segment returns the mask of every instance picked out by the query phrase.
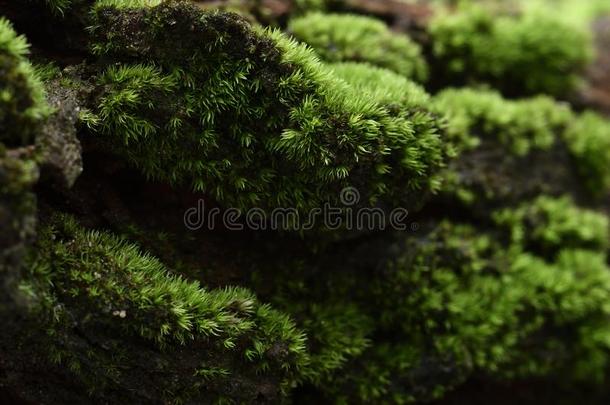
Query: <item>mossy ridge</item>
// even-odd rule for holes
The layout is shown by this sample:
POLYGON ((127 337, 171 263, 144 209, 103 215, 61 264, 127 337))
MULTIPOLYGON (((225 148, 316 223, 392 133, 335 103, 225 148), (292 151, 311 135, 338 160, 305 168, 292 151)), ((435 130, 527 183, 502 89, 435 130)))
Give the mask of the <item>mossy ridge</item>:
POLYGON ((609 189, 605 185, 610 158, 606 157, 606 149, 597 147, 608 139, 608 121, 590 112, 574 113, 568 105, 544 96, 515 100, 505 99, 496 90, 468 88, 457 89, 447 88, 433 97, 433 109, 446 116, 447 122, 446 135, 460 156, 451 162, 445 172, 443 189, 446 195, 453 195, 469 206, 479 206, 491 203, 510 206, 541 194, 558 195, 569 194, 580 199, 603 196, 609 189))
POLYGON ((198 397, 205 393, 245 399, 259 384, 270 383, 275 387, 267 394, 272 397, 285 394, 309 362, 304 336, 287 316, 259 302, 250 291, 239 288, 206 291, 196 283, 174 276, 156 259, 140 251, 137 247, 107 233, 85 230, 69 216, 57 215, 51 223, 40 230, 37 249, 31 259, 30 271, 20 287, 45 322, 47 350, 52 360, 66 366, 88 386, 103 395, 105 391, 120 386, 144 395, 141 388, 134 386, 140 366, 141 354, 129 350, 141 340, 159 349, 161 354, 150 367, 163 375, 174 374, 176 378, 159 380, 150 376, 151 381, 139 381, 153 390, 146 395, 175 401, 198 397), (241 393, 230 392, 230 378, 245 390, 241 393), (111 349, 103 349, 93 342, 105 342, 111 349), (184 358, 179 365, 173 357, 184 358))
POLYGON ((460 7, 456 13, 440 13, 432 21, 429 28, 432 50, 435 60, 433 65, 440 70, 433 73, 433 77, 442 77, 445 84, 462 84, 472 82, 485 82, 511 95, 532 95, 543 93, 558 97, 567 95, 579 85, 581 73, 592 58, 592 47, 591 40, 586 32, 551 16, 526 13, 519 16, 498 16, 478 5, 470 5, 460 7))
POLYGON ((415 113, 405 110, 391 110, 354 91, 317 60, 312 51, 275 31, 255 30, 233 14, 205 13, 183 2, 169 2, 153 8, 122 10, 110 7, 97 9, 96 25, 92 29, 95 40, 94 51, 105 59, 124 62, 100 75, 100 84, 105 90, 94 110, 103 123, 96 131, 147 175, 176 184, 189 184, 196 190, 204 190, 226 205, 242 208, 257 206, 311 208, 338 201, 339 190, 347 186, 357 186, 364 202, 421 200, 421 194, 439 187, 433 175, 443 161, 444 151, 435 117, 426 113, 425 105, 418 107, 415 113), (426 132, 415 133, 413 120, 404 117, 410 114, 421 122, 428 121, 426 132), (388 184, 400 178, 408 185, 399 189, 388 184))
POLYGON ((506 227, 510 232, 510 241, 546 255, 553 255, 563 249, 587 249, 604 253, 610 246, 610 222, 607 216, 599 212, 581 208, 575 205, 571 198, 566 196, 557 198, 546 196, 541 196, 532 201, 526 202, 515 209, 504 209, 493 214, 494 221, 502 227, 506 227))
MULTIPOLYGON (((375 169, 390 173, 394 167, 406 166, 416 173, 429 173, 426 188, 436 193, 441 187, 441 175, 429 171, 431 167, 444 167, 448 161, 456 156, 456 150, 453 144, 447 142, 445 116, 434 111, 431 98, 421 86, 387 69, 372 67, 362 63, 347 62, 330 64, 334 74, 348 83, 352 94, 351 98, 364 97, 385 108, 390 113, 388 118, 383 117, 378 120, 389 134, 394 134, 395 144, 403 146, 393 151, 394 160, 375 169), (405 119, 410 121, 412 129, 411 133, 400 134, 400 125, 405 119), (438 142, 444 142, 440 151, 438 142)), ((405 177, 395 176, 392 183, 388 184, 389 191, 404 186, 405 177)))
POLYGON ((460 149, 471 149, 477 146, 484 140, 489 139, 496 140, 507 147, 509 151, 518 156, 526 156, 532 149, 548 150, 568 126, 573 118, 573 113, 567 105, 560 104, 546 96, 539 96, 534 98, 518 100, 505 100, 496 90, 466 88, 462 89, 449 89, 442 91, 434 97, 434 104, 437 109, 445 114, 449 122, 448 133, 460 149))
POLYGON ((370 17, 346 14, 334 14, 310 13, 305 16, 293 19, 289 22, 288 30, 295 38, 310 45, 322 59, 328 62, 362 62, 388 69, 419 82, 425 82, 428 74, 426 63, 421 53, 420 46, 404 35, 393 33, 383 22, 370 17))

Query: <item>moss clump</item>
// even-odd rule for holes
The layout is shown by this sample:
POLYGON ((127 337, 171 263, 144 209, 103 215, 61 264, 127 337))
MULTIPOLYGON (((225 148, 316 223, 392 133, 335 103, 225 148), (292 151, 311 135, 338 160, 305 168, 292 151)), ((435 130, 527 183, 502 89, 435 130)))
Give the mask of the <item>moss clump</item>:
POLYGON ((577 119, 564 134, 564 138, 582 176, 592 194, 599 196, 605 196, 610 190, 610 121, 592 112, 586 112, 577 119))
MULTIPOLYGON (((454 157, 455 151, 451 144, 443 145, 443 154, 439 153, 438 139, 445 131, 441 116, 421 107, 433 104, 431 98, 422 87, 395 73, 385 69, 372 67, 359 63, 347 62, 330 64, 334 74, 348 83, 353 94, 352 98, 362 97, 386 109, 389 113, 389 117, 380 117, 379 121, 382 126, 388 129, 388 133, 394 132, 396 145, 402 144, 395 153, 395 161, 390 165, 380 166, 376 169, 390 173, 397 167, 404 166, 417 173, 423 173, 428 172, 430 167, 443 167, 445 163, 443 159, 454 157), (412 130, 407 132, 405 119, 409 121, 412 130)), ((440 189, 440 176, 435 173, 430 173, 427 188, 434 191, 440 189)), ((398 189, 404 185, 406 180, 408 185, 412 184, 405 177, 395 177, 396 183, 385 186, 390 190, 398 189)), ((412 187, 421 187, 413 182, 412 187)))
POLYGON ((26 145, 32 143, 41 122, 47 112, 44 102, 44 95, 41 84, 36 77, 31 66, 24 56, 28 53, 28 45, 24 37, 18 36, 12 28, 10 22, 0 17, 0 142, 8 147, 26 145))
MULTIPOLYGON (((583 360, 574 354, 591 349, 591 338, 584 331, 594 329, 610 310, 607 301, 610 291, 610 277, 604 253, 587 250, 562 250, 554 261, 547 262, 528 253, 502 249, 493 238, 467 226, 458 226, 445 223, 420 242, 408 241, 404 254, 389 263, 388 277, 374 284, 374 290, 383 309, 381 322, 389 327, 400 325, 406 337, 416 346, 431 343, 436 356, 455 362, 462 368, 470 368, 491 375, 518 377, 555 373, 577 378, 597 378, 605 368, 593 363, 588 370, 572 369, 583 360), (554 333, 561 328, 565 334, 554 333)), ((607 340, 599 339, 595 350, 602 352, 608 349, 607 340)), ((594 334, 598 340, 603 332, 608 339, 607 328, 603 327, 594 334)))
POLYGON ((533 201, 524 203, 516 209, 506 209, 498 212, 493 216, 499 225, 508 227, 511 235, 511 241, 546 253, 552 253, 567 248, 580 249, 584 248, 604 252, 610 245, 610 224, 607 216, 597 212, 579 208, 567 197, 555 198, 547 196, 541 196, 533 201))
POLYGON ((313 345, 312 360, 318 352, 323 359, 341 359, 341 367, 312 380, 312 384, 330 398, 343 402, 409 403, 441 398, 450 390, 475 375, 484 380, 509 380, 540 377, 563 382, 596 381, 606 373, 610 333, 605 321, 610 310, 607 301, 610 296, 610 274, 603 246, 592 243, 566 243, 546 260, 534 254, 533 246, 516 241, 507 245, 496 230, 487 233, 478 228, 446 221, 431 227, 418 237, 395 235, 392 243, 389 239, 363 242, 367 246, 348 250, 356 256, 345 259, 345 252, 337 254, 343 264, 320 280, 333 259, 320 263, 317 270, 290 272, 290 280, 280 283, 277 304, 295 314, 297 321, 305 325, 313 345))
POLYGON ((573 116, 570 109, 545 96, 540 96, 535 98, 513 101, 504 99, 498 92, 491 90, 461 89, 447 89, 435 96, 434 102, 438 110, 444 113, 449 121, 448 134, 460 149, 471 149, 486 141, 496 141, 503 145, 512 153, 519 156, 525 156, 534 149, 549 149, 556 141, 558 137, 568 125, 573 116))
MULTIPOLYGON (((540 378, 567 383, 598 381, 607 370, 610 332, 605 320, 610 310, 607 301, 610 296, 610 268, 606 265, 605 244, 585 240, 573 243, 564 237, 553 255, 538 256, 540 249, 524 240, 505 241, 500 228, 491 228, 490 232, 471 226, 445 221, 439 224, 428 224, 418 236, 397 234, 363 242, 315 259, 309 264, 300 263, 290 267, 290 273, 278 275, 273 303, 295 315, 295 319, 307 332, 312 349, 312 363, 323 360, 318 371, 326 370, 307 382, 330 398, 339 402, 410 403, 442 398, 448 391, 475 376, 483 381, 540 378)), ((580 218, 596 214, 571 209, 580 218)))
POLYGON ((335 76, 330 69, 320 63, 310 50, 279 33, 254 29, 235 15, 206 13, 186 3, 169 2, 153 8, 125 10, 110 7, 97 9, 94 52, 118 63, 108 69, 97 79, 102 92, 93 111, 101 124, 94 128, 97 135, 149 176, 176 184, 186 184, 205 192, 224 204, 239 208, 260 207, 290 207, 306 209, 338 202, 339 191, 346 186, 357 187, 365 203, 381 200, 389 202, 421 201, 422 195, 438 186, 434 175, 444 159, 444 148, 436 119, 423 105, 397 108, 376 102, 335 76))
POLYGON ((516 100, 505 99, 497 91, 467 88, 458 89, 449 88, 438 93, 433 100, 434 108, 447 118, 447 135, 460 156, 451 162, 445 173, 443 189, 447 196, 457 197, 461 202, 477 208, 476 216, 488 211, 489 205, 503 206, 520 203, 524 199, 531 199, 540 194, 558 195, 570 192, 575 195, 588 193, 582 186, 583 182, 574 166, 571 153, 563 141, 565 133, 573 126, 577 116, 568 106, 545 96, 516 100))
POLYGON ((288 29, 297 39, 310 45, 323 60, 330 62, 344 62, 351 61, 368 63, 372 65, 388 69, 419 82, 425 81, 427 77, 427 65, 421 54, 420 47, 406 36, 391 32, 383 22, 369 17, 344 14, 333 14, 311 13, 303 17, 293 19, 290 23, 288 29))
POLYGON ((51 223, 40 230, 37 248, 31 259, 30 270, 21 288, 29 297, 41 319, 47 334, 43 350, 49 354, 52 361, 66 366, 92 390, 103 396, 119 387, 142 395, 143 389, 151 391, 144 395, 149 398, 187 401, 226 394, 248 402, 257 396, 257 384, 272 384, 273 388, 262 394, 277 397, 297 379, 308 362, 304 337, 288 317, 259 302, 253 294, 244 289, 232 288, 205 291, 197 282, 190 282, 172 274, 155 258, 143 253, 136 247, 108 233, 85 230, 69 217, 58 214, 51 223), (157 351, 148 359, 141 358, 148 344, 157 351), (243 389, 241 393, 231 392, 232 384, 243 389))
POLYGON ((155 6, 161 3, 164 0, 33 0, 46 3, 47 7, 55 14, 64 15, 66 11, 76 6, 80 7, 85 4, 89 6, 93 5, 94 8, 101 8, 113 6, 119 8, 134 8, 151 6, 155 6))
POLYGON ((609 174, 610 158, 606 145, 610 145, 610 126, 609 121, 591 111, 576 115, 569 106, 545 96, 515 100, 505 99, 497 91, 471 88, 456 89, 448 88, 433 97, 433 107, 447 118, 446 135, 460 155, 460 159, 454 160, 445 178, 445 191, 462 195, 465 202, 483 199, 496 199, 501 196, 515 195, 529 188, 526 182, 532 186, 528 199, 539 193, 564 194, 568 188, 576 194, 586 194, 599 197, 607 194, 610 189, 610 178, 609 174), (557 165, 557 159, 561 159, 561 164, 557 165))
POLYGON ((435 58, 434 66, 440 70, 434 75, 446 83, 459 82, 484 82, 489 83, 507 93, 518 95, 544 93, 555 96, 562 96, 574 89, 579 84, 579 75, 590 60, 592 55, 590 39, 584 32, 549 16, 525 14, 521 16, 496 16, 480 7, 468 6, 453 14, 437 16, 432 22, 429 29, 432 43, 432 51, 435 58))

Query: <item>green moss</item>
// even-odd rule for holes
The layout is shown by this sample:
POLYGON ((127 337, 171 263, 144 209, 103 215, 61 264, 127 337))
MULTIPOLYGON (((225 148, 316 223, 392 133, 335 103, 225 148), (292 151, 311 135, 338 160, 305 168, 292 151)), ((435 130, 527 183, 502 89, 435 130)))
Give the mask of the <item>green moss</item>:
POLYGON ((456 89, 448 88, 437 94, 433 99, 433 108, 447 118, 447 138, 458 153, 458 158, 450 162, 443 178, 443 196, 456 199, 470 207, 476 207, 476 216, 487 215, 490 208, 520 203, 524 198, 529 199, 536 195, 545 194, 557 195, 580 190, 578 173, 574 170, 569 154, 563 141, 564 134, 573 124, 576 116, 568 106, 544 96, 515 100, 505 99, 497 91, 471 88, 456 89))
POLYGON ((335 74, 353 87, 355 92, 365 92, 370 99, 376 103, 397 108, 413 109, 430 104, 431 98, 421 86, 390 70, 383 68, 372 67, 363 63, 347 62, 329 64, 335 74))
POLYGON ((504 145, 513 153, 519 156, 524 156, 534 149, 547 149, 555 143, 558 137, 568 125, 572 117, 570 109, 544 96, 528 99, 514 101, 504 99, 498 92, 491 90, 461 89, 447 89, 435 96, 434 101, 436 108, 441 112, 445 114, 449 121, 448 134, 461 149, 471 149, 488 140, 497 141, 504 145))
POLYGON ((344 62, 348 61, 363 62, 390 70, 417 81, 425 81, 427 77, 427 67, 419 46, 404 35, 392 33, 383 22, 369 17, 344 14, 333 14, 311 13, 303 17, 293 19, 290 23, 288 29, 297 39, 310 45, 323 60, 330 62, 344 62))
POLYGON ((312 351, 310 371, 307 375, 306 381, 315 385, 332 384, 336 373, 341 373, 344 367, 349 367, 349 360, 359 357, 371 344, 370 337, 373 321, 356 306, 337 302, 337 303, 312 304, 309 309, 307 315, 301 314, 305 319, 302 324, 310 339, 310 346, 312 351))
POLYGON ((507 243, 499 228, 484 229, 448 222, 426 226, 416 235, 399 235, 365 240, 359 245, 340 248, 334 257, 318 256, 308 264, 296 264, 269 278, 275 284, 274 304, 292 314, 308 333, 314 375, 307 381, 327 398, 340 403, 413 403, 438 399, 473 376, 504 381, 538 378, 565 383, 598 381, 608 370, 610 331, 606 321, 610 307, 607 303, 610 296, 610 274, 601 238, 607 237, 607 230, 593 224, 595 214, 566 205, 566 215, 572 215, 586 227, 602 233, 592 239, 583 231, 583 242, 572 242, 564 231, 557 250, 545 260, 534 247, 520 241, 507 243))
POLYGON ((600 382, 607 373, 609 363, 610 333, 606 320, 610 311, 608 304, 608 294, 610 290, 609 270, 604 254, 585 250, 564 250, 559 255, 555 263, 548 265, 540 260, 528 255, 519 256, 513 263, 511 271, 518 275, 517 282, 506 288, 523 287, 528 293, 522 304, 540 317, 544 317, 543 327, 535 334, 530 335, 528 339, 520 342, 510 369, 505 374, 509 376, 551 375, 563 375, 568 378, 588 382, 600 382), (532 343, 536 349, 531 351, 532 343))
POLYGON ((607 216, 597 212, 579 208, 573 203, 569 197, 556 198, 541 196, 533 201, 524 203, 518 209, 506 209, 496 213, 494 217, 497 223, 506 227, 510 230, 512 242, 540 249, 545 253, 554 252, 567 248, 585 248, 604 252, 610 245, 610 224, 607 216))
POLYGON ((48 112, 44 102, 44 95, 42 86, 25 57, 28 52, 29 47, 24 37, 16 35, 9 21, 0 17, 0 69, 2 73, 0 77, 0 143, 13 147, 32 143, 41 122, 48 112))
MULTIPOLYGON (((608 267, 609 217, 577 206, 569 197, 548 197, 573 192, 582 204, 590 203, 570 176, 573 162, 593 192, 608 191, 608 122, 591 112, 580 116, 546 96, 508 101, 494 90, 446 89, 432 98, 410 78, 422 79, 423 64, 418 48, 379 22, 362 17, 312 15, 293 21, 293 32, 316 33, 308 41, 328 63, 321 63, 311 49, 276 31, 253 27, 234 14, 205 12, 186 2, 146 0, 73 1, 55 0, 55 10, 71 10, 64 18, 66 34, 72 39, 71 14, 90 20, 91 54, 78 71, 38 65, 33 73, 24 58, 24 44, 7 25, 0 24, 0 39, 1 85, 22 87, 10 94, 30 101, 0 108, 0 122, 41 105, 37 80, 52 80, 61 89, 78 93, 79 115, 91 165, 85 182, 100 176, 103 190, 116 190, 113 174, 124 175, 122 158, 152 179, 201 191, 224 206, 309 209, 337 201, 344 186, 357 187, 363 203, 412 208, 440 188, 441 172, 447 165, 450 190, 483 209, 465 209, 437 200, 418 221, 418 233, 378 232, 332 242, 316 240, 311 249, 298 238, 279 241, 275 234, 256 234, 256 244, 228 259, 225 254, 247 239, 216 233, 193 237, 160 220, 141 230, 117 214, 130 241, 139 239, 172 264, 171 269, 121 236, 85 228, 67 215, 48 217, 58 204, 83 215, 87 224, 116 223, 114 208, 124 201, 126 218, 140 199, 119 187, 111 202, 91 202, 96 189, 82 183, 68 193, 45 184, 38 190, 45 207, 37 245, 32 251, 20 290, 32 313, 22 328, 36 344, 12 342, 19 356, 32 353, 32 364, 48 367, 54 380, 70 379, 75 390, 85 386, 99 403, 281 403, 296 386, 312 398, 345 403, 405 403, 433 401, 473 376, 484 381, 540 377, 549 382, 601 381, 607 376, 610 345, 610 271, 608 267), (229 279, 253 286, 266 305, 249 289, 234 287, 208 289, 176 272, 224 284, 229 279), (436 220, 454 216, 477 226, 436 220), (555 188, 536 197, 547 182, 555 188)), ((554 95, 569 89, 585 51, 578 50, 575 31, 552 33, 563 26, 543 20, 539 26, 520 16, 498 18, 460 14, 437 19, 432 30, 437 62, 430 68, 450 71, 449 81, 485 81, 510 94, 509 83, 523 84, 514 94, 547 91, 554 95)), ((34 195, 29 192, 38 175, 29 147, 45 114, 32 112, 23 127, 0 141, 0 225, 0 265, 5 251, 33 235, 34 195)), ((191 197, 179 191, 162 205, 176 208, 191 197)), ((297 2, 308 7, 322 7, 322 2, 297 2)), ((68 113, 74 109, 58 98, 68 113)))
POLYGON ((148 176, 204 191, 223 204, 239 208, 280 206, 305 209, 338 202, 339 191, 346 186, 358 187, 364 203, 380 200, 391 202, 420 201, 425 193, 438 187, 435 173, 443 161, 445 152, 436 118, 423 105, 398 108, 374 101, 335 76, 331 70, 320 63, 310 50, 278 32, 254 29, 235 15, 205 13, 185 3, 169 2, 156 7, 129 12, 109 8, 98 12, 93 34, 96 39, 95 52, 117 62, 100 76, 98 83, 103 91, 94 112, 101 123, 95 132, 148 176), (131 26, 139 26, 137 35, 129 31, 131 26))
MULTIPOLYGON (((364 97, 368 100, 386 108, 391 114, 391 119, 380 119, 380 124, 388 129, 388 133, 401 131, 402 120, 397 120, 396 117, 408 118, 412 127, 412 135, 408 137, 401 136, 397 133, 396 142, 405 137, 402 141, 404 154, 396 156, 400 163, 396 162, 392 166, 386 165, 377 167, 376 169, 391 172, 394 166, 402 164, 410 167, 415 172, 428 172, 430 166, 443 167, 445 163, 442 158, 450 158, 456 156, 452 145, 443 145, 443 154, 438 154, 438 146, 439 136, 445 133, 445 127, 440 116, 436 116, 426 108, 432 104, 431 97, 417 84, 389 70, 373 67, 360 63, 347 62, 331 64, 334 74, 349 84, 353 99, 364 97)), ((434 191, 439 190, 441 180, 437 173, 430 173, 428 180, 428 188, 434 191)), ((388 185, 391 189, 400 187, 404 182, 405 178, 396 178, 396 184, 388 185)))
POLYGON ((561 374, 570 378, 596 378, 604 372, 604 365, 594 364, 586 371, 573 369, 576 363, 581 364, 580 351, 594 350, 599 354, 607 351, 607 327, 595 329, 610 310, 607 302, 610 291, 610 276, 604 254, 585 250, 562 250, 555 262, 549 263, 527 253, 503 249, 491 238, 469 227, 444 223, 414 250, 408 246, 404 255, 389 264, 389 277, 374 284, 374 290, 384 311, 381 322, 389 327, 400 325, 406 338, 416 347, 432 343, 436 355, 456 363, 457 367, 477 370, 486 374, 508 377, 523 377, 535 375, 561 374), (595 345, 590 337, 583 334, 584 330, 594 331, 595 345))
POLYGON ((47 63, 35 64, 33 66, 36 77, 43 83, 50 81, 61 76, 61 70, 58 66, 51 62, 47 63))
POLYGON ((283 393, 300 375, 301 370, 309 363, 304 336, 287 316, 259 302, 251 292, 240 288, 206 290, 196 282, 190 282, 172 274, 155 258, 141 252, 139 248, 107 233, 86 230, 69 217, 60 215, 40 230, 38 248, 31 260, 29 272, 21 288, 29 294, 48 334, 46 349, 53 361, 69 367, 73 373, 93 389, 102 392, 132 380, 142 367, 138 353, 130 353, 129 348, 140 340, 158 349, 163 356, 193 356, 184 365, 159 362, 152 366, 155 373, 177 376, 161 383, 151 376, 143 384, 160 384, 153 394, 172 401, 182 396, 196 397, 204 392, 218 393, 229 388, 228 377, 240 381, 250 374, 273 377, 278 391, 283 393), (117 345, 115 352, 80 342, 78 333, 87 335, 90 330, 100 334, 95 339, 106 339, 106 345, 117 345))
POLYGON ((610 121, 592 112, 586 112, 579 117, 568 129, 565 133, 564 138, 574 158, 579 171, 588 188, 594 196, 605 196, 610 190, 610 121))
POLYGON ((545 93, 556 96, 566 95, 579 84, 579 75, 590 60, 592 52, 590 38, 581 30, 547 15, 534 15, 527 13, 521 16, 496 16, 478 6, 468 6, 453 14, 441 14, 433 20, 429 29, 432 39, 433 53, 436 59, 434 65, 439 68, 438 76, 449 82, 479 81, 489 83, 507 93, 516 94, 530 94, 545 93))

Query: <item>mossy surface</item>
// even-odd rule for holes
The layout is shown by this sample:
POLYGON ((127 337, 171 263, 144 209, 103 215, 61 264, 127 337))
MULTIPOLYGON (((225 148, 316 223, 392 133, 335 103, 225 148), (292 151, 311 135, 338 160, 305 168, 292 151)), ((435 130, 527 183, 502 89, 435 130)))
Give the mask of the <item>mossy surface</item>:
POLYGON ((488 204, 503 205, 515 203, 522 199, 532 199, 541 194, 558 195, 569 193, 578 198, 590 198, 605 194, 600 167, 605 165, 604 149, 586 152, 587 141, 599 145, 603 143, 605 119, 598 118, 595 132, 587 129, 582 124, 590 120, 591 113, 577 114, 565 103, 559 102, 547 96, 539 96, 514 100, 503 97, 495 90, 471 88, 447 88, 434 96, 432 102, 436 110, 446 118, 446 130, 447 138, 458 153, 458 158, 449 162, 449 168, 445 172, 443 190, 467 205, 479 207, 488 204))
POLYGON ((569 107, 559 104, 549 97, 544 96, 521 100, 506 100, 498 92, 491 90, 467 89, 447 89, 436 95, 434 99, 438 109, 446 115, 449 121, 448 133, 460 149, 470 149, 487 140, 497 141, 506 147, 507 152, 520 156, 526 155, 533 149, 549 149, 568 125, 572 117, 572 113, 569 107))
POLYGON ((589 53, 582 25, 497 4, 491 8, 440 8, 397 2, 330 1, 193 3, 173 0, 47 0, 32 2, 5 2, 0 8, 32 42, 34 69, 26 59, 28 46, 4 18, 0 20, 0 322, 0 388, 29 403, 381 403, 469 403, 472 390, 494 402, 504 396, 498 385, 534 398, 566 400, 565 391, 592 402, 607 395, 610 353, 609 182, 609 120, 571 97, 589 53), (346 206, 341 215, 397 208, 408 210, 407 229, 360 229, 302 231, 247 229, 232 231, 221 225, 187 231, 184 216, 195 209, 296 209, 300 214, 326 205, 346 206), (368 13, 384 21, 351 14, 303 14, 314 9, 368 13), (339 197, 347 186, 359 194, 358 204, 348 205, 339 197), (220 9, 248 10, 248 19, 220 9), (432 75, 424 83, 426 64, 432 75))
MULTIPOLYGON (((207 388, 207 395, 225 395, 230 379, 245 390, 241 393, 231 392, 231 396, 245 400, 251 395, 256 396, 259 382, 251 379, 256 375, 263 380, 275 380, 276 389, 287 389, 309 363, 304 336, 287 316, 259 302, 251 292, 238 287, 206 291, 196 282, 190 282, 172 274, 155 258, 141 252, 137 247, 107 233, 87 230, 65 215, 57 215, 50 224, 40 229, 36 253, 30 259, 30 270, 20 287, 41 319, 48 337, 44 350, 53 362, 65 365, 93 391, 103 391, 119 386, 140 392, 143 388, 135 384, 142 384, 152 391, 146 394, 149 398, 165 398, 184 401, 205 397, 207 388), (160 351, 147 361, 128 349, 140 345, 151 345, 160 351), (117 332, 125 341, 112 341, 112 347, 100 348, 93 342, 117 332), (146 378, 138 379, 136 366, 141 360, 151 368, 146 378), (184 363, 171 366, 166 362, 173 356, 185 359, 184 363), (173 378, 153 377, 155 371, 173 374, 173 378)), ((279 392, 271 391, 260 395, 278 396, 279 392)))
POLYGON ((494 218, 498 224, 505 226, 510 230, 512 243, 518 243, 551 255, 564 248, 579 249, 589 249, 602 252, 609 248, 610 238, 610 224, 607 216, 596 211, 583 209, 575 205, 569 197, 554 198, 547 196, 540 196, 534 200, 524 203, 516 209, 505 209, 494 214, 494 218))
POLYGON ((97 8, 94 53, 122 63, 108 68, 99 78, 99 84, 104 90, 94 111, 100 124, 94 131, 150 177, 204 191, 226 206, 242 208, 294 207, 301 210, 337 202, 340 190, 348 186, 358 187, 365 203, 381 201, 414 204, 427 192, 439 188, 435 175, 445 154, 437 118, 420 105, 397 110, 363 96, 343 81, 336 78, 331 69, 321 64, 310 50, 278 32, 253 29, 235 15, 206 13, 185 4, 171 2, 154 8, 122 11, 114 7, 97 8), (398 178, 406 182, 406 187, 395 187, 398 178), (135 37, 132 32, 135 25, 139 28, 135 37))

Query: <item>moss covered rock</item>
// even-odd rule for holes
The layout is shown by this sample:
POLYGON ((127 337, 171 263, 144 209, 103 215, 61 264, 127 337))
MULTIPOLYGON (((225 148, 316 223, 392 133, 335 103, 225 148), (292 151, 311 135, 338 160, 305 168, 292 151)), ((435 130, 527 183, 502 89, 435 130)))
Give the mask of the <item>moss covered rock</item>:
POLYGON ((607 395, 610 352, 608 181, 608 119, 552 97, 567 97, 587 59, 587 37, 555 16, 474 8, 449 10, 400 2, 298 1, 295 10, 369 11, 384 22, 364 16, 311 14, 289 19, 293 9, 266 18, 261 9, 292 6, 266 1, 223 3, 217 7, 253 11, 249 19, 216 10, 217 4, 167 0, 42 0, 2 3, 0 9, 33 43, 35 70, 25 58, 25 43, 4 20, 0 20, 0 353, 0 399, 38 403, 426 403, 469 403, 472 390, 492 403, 504 396, 499 386, 536 398, 565 400, 567 391, 593 402, 607 395), (333 204, 356 223, 355 231, 296 232, 255 229, 186 229, 185 214, 204 206, 223 212, 230 208, 295 209, 300 215, 333 204), (383 218, 376 229, 359 229, 361 210, 385 216, 391 208, 408 209, 407 228, 393 230, 383 218), (436 11, 430 23, 397 11, 423 9, 436 11), (256 20, 289 27, 284 32, 250 23, 256 20), (422 88, 426 58, 432 75, 422 88), (355 200, 345 201, 345 190, 356 190, 355 200), (407 29, 423 49, 397 30, 407 29), (475 83, 493 87, 446 88, 475 83))
POLYGON ((75 378, 100 397, 117 402, 116 392, 130 392, 129 401, 201 401, 229 399, 249 402, 275 400, 300 378, 309 362, 304 336, 287 316, 259 302, 251 292, 240 288, 209 290, 172 274, 155 258, 143 253, 136 247, 108 233, 86 230, 69 217, 57 214, 40 232, 36 251, 29 260, 29 270, 19 288, 29 301, 32 313, 39 318, 46 336, 42 336, 40 351, 50 361, 66 367, 75 378))
MULTIPOLYGON (((434 176, 442 164, 445 153, 438 119, 422 105, 408 105, 398 109, 368 97, 335 76, 332 70, 321 64, 310 50, 277 32, 254 29, 236 15, 205 13, 185 3, 169 2, 152 8, 126 9, 103 5, 96 7, 96 24, 93 29, 95 53, 115 63, 99 76, 98 83, 102 91, 92 109, 91 127, 96 135, 150 177, 176 184, 183 184, 205 192, 223 205, 245 209, 253 207, 291 207, 304 211, 327 203, 338 204, 340 190, 349 186, 358 188, 364 202, 368 204, 378 201, 416 206, 427 192, 439 188, 434 176), (406 182, 406 187, 394 187, 398 180, 406 182)), ((411 87, 415 93, 412 99, 417 99, 422 91, 411 87)))

